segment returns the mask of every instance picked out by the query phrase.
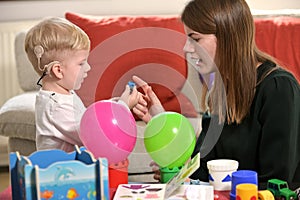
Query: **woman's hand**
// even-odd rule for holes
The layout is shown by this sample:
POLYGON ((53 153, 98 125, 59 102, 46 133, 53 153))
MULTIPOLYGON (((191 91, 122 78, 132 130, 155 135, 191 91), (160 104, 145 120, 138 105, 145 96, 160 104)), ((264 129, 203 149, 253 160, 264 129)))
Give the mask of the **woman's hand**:
POLYGON ((138 77, 137 76, 133 76, 132 78, 135 83, 142 88, 142 89, 145 94, 140 96, 143 98, 140 98, 137 104, 133 109, 133 112, 141 119, 145 122, 146 122, 150 121, 153 116, 165 111, 160 101, 150 86, 144 81, 138 77))
POLYGON ((150 167, 152 167, 152 172, 153 170, 154 174, 153 178, 156 180, 160 181, 161 180, 160 169, 158 165, 153 160, 150 164, 150 167))

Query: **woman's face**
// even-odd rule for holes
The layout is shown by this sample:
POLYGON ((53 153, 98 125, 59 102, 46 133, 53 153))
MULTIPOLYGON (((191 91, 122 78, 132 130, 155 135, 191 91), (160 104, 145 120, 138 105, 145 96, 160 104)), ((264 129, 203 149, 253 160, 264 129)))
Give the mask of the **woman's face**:
POLYGON ((188 27, 184 25, 185 32, 187 36, 187 40, 183 50, 184 50, 186 54, 187 60, 198 72, 199 73, 205 75, 217 71, 217 68, 214 61, 216 52, 217 40, 216 36, 213 34, 202 34, 193 30, 188 27))

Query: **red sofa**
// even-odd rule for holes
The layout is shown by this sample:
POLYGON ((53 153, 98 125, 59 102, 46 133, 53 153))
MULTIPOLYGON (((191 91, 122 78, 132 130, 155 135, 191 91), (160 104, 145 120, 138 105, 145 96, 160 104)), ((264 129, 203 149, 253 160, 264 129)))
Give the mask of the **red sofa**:
POLYGON ((300 82, 300 18, 296 17, 282 16, 276 16, 278 17, 255 18, 256 34, 256 42, 258 47, 262 50, 268 53, 277 59, 281 65, 283 67, 292 72, 300 82))
MULTIPOLYGON (((116 16, 104 17, 83 15, 68 12, 65 16, 67 19, 81 27, 90 37, 92 44, 92 49, 89 61, 92 67, 91 72, 79 91, 79 95, 83 97, 84 101, 87 105, 97 100, 106 99, 119 94, 124 88, 125 80, 128 80, 133 74, 137 74, 151 84, 161 100, 166 110, 170 110, 179 112, 189 117, 193 117, 196 115, 190 100, 193 94, 182 93, 182 88, 188 75, 188 68, 184 58, 182 49, 186 39, 184 33, 183 26, 177 16, 116 16)), ((255 17, 256 35, 256 41, 259 48, 277 59, 282 66, 292 72, 300 82, 300 18, 293 16, 261 16, 255 17)))

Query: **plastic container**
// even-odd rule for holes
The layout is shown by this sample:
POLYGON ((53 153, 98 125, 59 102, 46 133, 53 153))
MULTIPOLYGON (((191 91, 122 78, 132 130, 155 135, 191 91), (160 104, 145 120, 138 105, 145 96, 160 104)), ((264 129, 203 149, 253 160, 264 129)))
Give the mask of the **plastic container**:
POLYGON ((214 188, 214 190, 221 191, 230 191, 231 189, 231 179, 232 173, 236 171, 239 165, 238 161, 229 159, 217 159, 215 160, 211 160, 207 162, 207 166, 209 171, 209 182, 214 188))
POLYGON ((236 199, 243 200, 247 200, 258 199, 258 188, 256 184, 244 183, 240 184, 239 183, 236 187, 236 199))
POLYGON ((115 193, 117 189, 119 184, 128 184, 128 163, 129 165, 128 159, 125 160, 115 164, 110 164, 109 167, 109 181, 110 195, 110 199, 113 199, 115 193))
POLYGON ((250 170, 239 170, 237 171, 232 173, 232 186, 230 194, 230 200, 235 200, 236 198, 236 186, 243 183, 248 183, 258 185, 258 179, 257 172, 250 170))

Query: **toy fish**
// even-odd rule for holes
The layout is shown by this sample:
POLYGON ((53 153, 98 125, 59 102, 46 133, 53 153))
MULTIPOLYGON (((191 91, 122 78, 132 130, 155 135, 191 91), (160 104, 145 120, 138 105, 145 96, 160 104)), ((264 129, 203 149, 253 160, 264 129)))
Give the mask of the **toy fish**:
POLYGON ((49 199, 53 197, 54 192, 49 190, 46 190, 41 193, 41 198, 49 200, 47 199, 49 199))
POLYGON ((96 197, 96 191, 94 190, 90 190, 87 194, 88 199, 92 199, 92 198, 96 197))
POLYGON ((76 190, 77 189, 71 188, 70 188, 67 193, 67 197, 66 195, 67 198, 72 200, 78 197, 79 195, 76 190))

